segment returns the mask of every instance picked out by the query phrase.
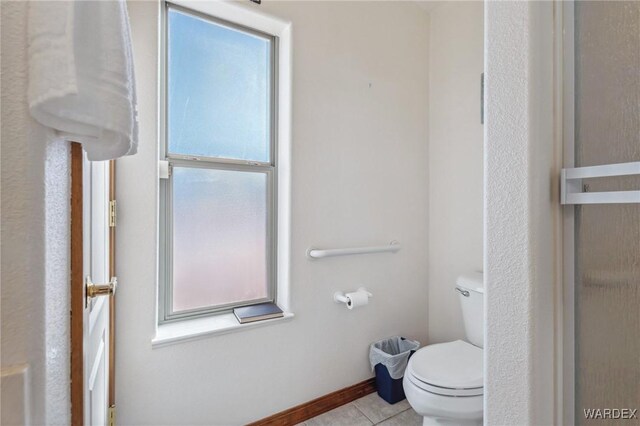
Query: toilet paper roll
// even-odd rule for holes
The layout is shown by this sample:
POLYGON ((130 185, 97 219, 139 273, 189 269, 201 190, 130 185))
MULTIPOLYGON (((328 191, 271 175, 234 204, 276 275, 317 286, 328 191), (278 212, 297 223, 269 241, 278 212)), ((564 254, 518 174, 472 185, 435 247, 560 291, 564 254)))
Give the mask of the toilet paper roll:
POLYGON ((363 291, 355 291, 357 292, 348 293, 345 295, 347 299, 347 305, 348 309, 355 309, 353 308, 364 306, 368 304, 369 298, 368 294, 363 291))

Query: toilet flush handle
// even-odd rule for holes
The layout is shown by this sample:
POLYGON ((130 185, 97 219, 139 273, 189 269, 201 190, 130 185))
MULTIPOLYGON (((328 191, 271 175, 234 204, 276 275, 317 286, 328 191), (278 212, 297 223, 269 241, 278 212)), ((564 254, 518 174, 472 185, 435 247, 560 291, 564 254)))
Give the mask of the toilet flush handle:
POLYGON ((460 289, 456 287, 455 289, 462 295, 465 297, 469 297, 470 294, 469 291, 460 289))

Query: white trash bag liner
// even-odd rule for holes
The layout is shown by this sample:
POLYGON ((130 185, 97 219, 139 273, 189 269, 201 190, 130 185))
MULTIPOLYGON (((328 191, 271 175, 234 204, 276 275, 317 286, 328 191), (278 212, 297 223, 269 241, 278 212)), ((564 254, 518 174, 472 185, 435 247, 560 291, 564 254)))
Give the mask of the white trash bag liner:
POLYGON ((411 351, 417 350, 420 346, 419 341, 414 341, 398 336, 378 341, 370 345, 369 357, 372 371, 376 368, 374 366, 380 363, 386 367, 392 379, 399 379, 403 377, 411 351))

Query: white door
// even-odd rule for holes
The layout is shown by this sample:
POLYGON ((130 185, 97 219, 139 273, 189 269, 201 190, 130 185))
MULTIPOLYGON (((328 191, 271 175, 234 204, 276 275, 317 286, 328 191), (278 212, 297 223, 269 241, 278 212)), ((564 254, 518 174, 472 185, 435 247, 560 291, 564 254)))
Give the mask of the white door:
POLYGON ((107 425, 109 417, 109 384, 110 296, 112 292, 109 282, 114 283, 110 274, 110 205, 109 200, 110 170, 108 161, 89 162, 84 154, 83 167, 83 267, 85 278, 86 303, 83 314, 84 378, 84 425, 107 425))

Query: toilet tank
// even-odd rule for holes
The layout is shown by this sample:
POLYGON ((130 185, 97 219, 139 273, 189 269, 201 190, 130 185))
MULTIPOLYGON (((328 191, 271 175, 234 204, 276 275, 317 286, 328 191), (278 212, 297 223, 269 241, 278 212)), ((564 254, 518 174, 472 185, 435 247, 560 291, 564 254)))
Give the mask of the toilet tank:
POLYGON ((484 291, 483 274, 479 272, 474 272, 460 275, 456 282, 456 288, 461 306, 464 324, 467 340, 473 345, 483 348, 484 336, 483 330, 484 326, 484 291))

